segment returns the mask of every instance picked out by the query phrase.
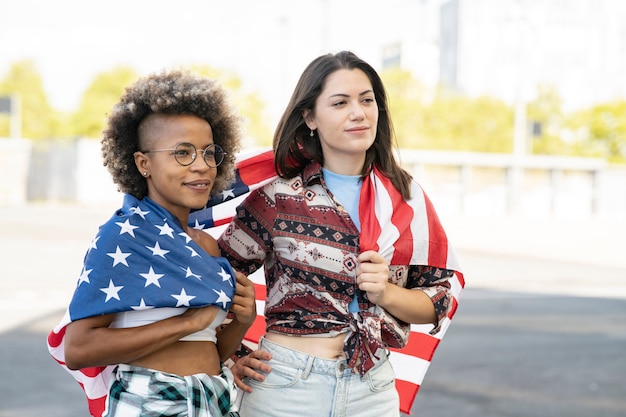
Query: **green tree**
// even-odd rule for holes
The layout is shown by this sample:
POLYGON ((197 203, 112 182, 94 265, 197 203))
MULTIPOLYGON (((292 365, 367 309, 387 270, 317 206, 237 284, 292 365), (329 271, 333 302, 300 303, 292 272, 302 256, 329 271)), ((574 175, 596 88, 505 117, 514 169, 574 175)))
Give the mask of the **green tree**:
POLYGON ((389 98, 389 106, 399 146, 403 148, 417 148, 439 150, 491 152, 510 152, 512 148, 513 122, 513 110, 501 101, 490 97, 472 98, 447 92, 443 90, 429 91, 407 71, 399 69, 390 69, 381 73, 389 98))
POLYGON ((568 120, 568 125, 572 130, 578 134, 577 149, 581 152, 590 153, 594 154, 598 153, 609 161, 617 163, 626 163, 626 100, 622 99, 596 105, 588 109, 572 114, 568 120))
POLYGON ((212 68, 208 66, 195 65, 190 69, 203 76, 216 79, 228 92, 234 105, 244 120, 244 127, 246 138, 243 145, 260 146, 271 146, 272 142, 272 131, 267 122, 268 118, 265 109, 265 105, 258 92, 247 90, 241 78, 233 72, 212 68))
POLYGON ((416 148, 421 146, 421 135, 424 128, 424 103, 426 95, 425 89, 418 80, 414 79, 410 72, 396 68, 383 71, 380 78, 383 80, 388 96, 389 108, 399 148, 416 148))
MULTIPOLYGON (((0 82, 0 95, 18 95, 21 106, 21 133, 24 138, 38 139, 56 136, 59 127, 58 114, 49 103, 42 82, 41 77, 33 61, 29 60, 24 60, 13 63, 8 72, 0 82)), ((10 128, 8 115, 0 115, 0 136, 8 136, 10 128)))
POLYGON ((138 76, 135 70, 127 66, 119 66, 97 75, 83 94, 77 110, 69 119, 66 130, 64 130, 64 134, 68 136, 76 136, 94 138, 99 138, 106 122, 107 115, 120 98, 127 86, 137 80, 138 76))
POLYGON ((440 92, 430 106, 424 109, 424 126, 423 130, 424 148, 433 149, 484 152, 495 152, 506 153, 512 151, 513 124, 513 110, 502 101, 486 96, 475 98, 440 92))
POLYGON ((564 121, 564 115, 561 108, 562 102, 561 98, 557 90, 554 86, 546 85, 539 85, 537 97, 527 105, 527 119, 531 125, 529 139, 532 144, 532 154, 557 155, 570 154, 574 153, 572 147, 561 138, 561 132, 564 121))

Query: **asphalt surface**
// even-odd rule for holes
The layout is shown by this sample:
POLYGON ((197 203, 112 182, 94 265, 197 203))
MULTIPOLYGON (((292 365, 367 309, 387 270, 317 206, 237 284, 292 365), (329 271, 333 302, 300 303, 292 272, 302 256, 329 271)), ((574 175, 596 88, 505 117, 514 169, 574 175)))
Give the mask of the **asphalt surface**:
MULTIPOLYGON (((436 354, 415 402, 411 415, 482 417, 608 417, 626 416, 626 264, 626 219, 526 219, 486 218, 443 218, 464 270, 468 285, 462 293, 458 311, 436 354)), ((114 207, 94 207, 67 205, 31 205, 22 207, 0 207, 0 379, 0 417, 69 417, 88 416, 81 388, 49 357, 45 343, 45 336, 61 318, 80 269, 84 252, 100 224, 108 218, 114 207)))

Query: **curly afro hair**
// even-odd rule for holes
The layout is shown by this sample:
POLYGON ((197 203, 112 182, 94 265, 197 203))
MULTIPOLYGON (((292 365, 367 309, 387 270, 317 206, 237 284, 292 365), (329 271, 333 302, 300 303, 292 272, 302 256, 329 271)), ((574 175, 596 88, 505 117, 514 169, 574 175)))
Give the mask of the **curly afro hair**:
POLYGON ((235 157, 239 150, 241 134, 241 120, 238 114, 230 104, 225 90, 213 79, 205 78, 186 70, 171 70, 149 75, 140 79, 126 89, 119 102, 113 107, 101 141, 103 161, 119 190, 140 199, 147 195, 147 181, 139 172, 136 167, 133 154, 139 150, 138 129, 142 120, 151 114, 183 114, 194 115, 207 121, 212 129, 214 142, 222 147, 226 154, 224 160, 217 169, 217 173, 211 193, 216 195, 226 188, 233 179, 234 173, 235 157))

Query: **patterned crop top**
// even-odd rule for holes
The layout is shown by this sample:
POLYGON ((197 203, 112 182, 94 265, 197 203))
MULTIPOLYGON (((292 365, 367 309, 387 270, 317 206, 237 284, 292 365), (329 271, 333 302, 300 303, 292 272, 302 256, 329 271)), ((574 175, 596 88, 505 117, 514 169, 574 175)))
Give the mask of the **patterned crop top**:
MULTIPOLYGON (((234 268, 250 274, 264 266, 266 289, 265 310, 266 330, 294 336, 332 337, 345 334, 344 349, 350 367, 362 375, 371 369, 388 348, 401 348, 407 344, 410 333, 410 325, 397 319, 381 307, 370 302, 365 293, 356 286, 356 272, 360 250, 360 233, 355 221, 327 187, 320 164, 313 161, 300 175, 290 179, 278 179, 252 192, 237 208, 237 214, 218 240, 222 254, 234 268)), ((454 271, 423 265, 389 265, 390 283, 406 288, 422 290, 432 299, 438 319, 430 334, 438 332, 451 307, 449 278, 454 271)))

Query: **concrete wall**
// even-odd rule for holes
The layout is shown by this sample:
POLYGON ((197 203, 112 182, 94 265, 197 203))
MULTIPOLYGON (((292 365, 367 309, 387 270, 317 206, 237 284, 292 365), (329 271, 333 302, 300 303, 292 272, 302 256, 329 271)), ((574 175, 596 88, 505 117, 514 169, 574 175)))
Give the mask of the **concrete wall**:
POLYGON ((4 206, 21 204, 26 201, 27 186, 31 154, 31 142, 24 139, 18 139, 0 138, 0 205, 4 206))

